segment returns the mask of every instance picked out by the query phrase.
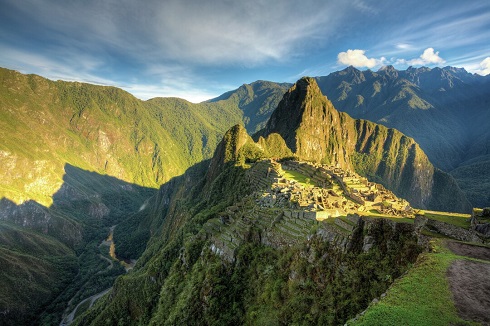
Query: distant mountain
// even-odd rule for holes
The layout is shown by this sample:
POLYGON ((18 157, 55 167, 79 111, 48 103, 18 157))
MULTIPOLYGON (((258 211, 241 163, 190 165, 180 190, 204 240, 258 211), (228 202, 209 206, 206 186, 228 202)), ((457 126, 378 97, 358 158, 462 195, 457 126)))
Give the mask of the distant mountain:
MULTIPOLYGON (((485 185, 490 184, 490 173, 488 169, 481 169, 482 164, 487 164, 490 150, 490 78, 468 73, 464 69, 452 67, 438 68, 415 68, 411 67, 404 71, 395 70, 391 65, 374 72, 369 70, 361 71, 352 67, 320 77, 315 78, 321 90, 339 111, 347 112, 353 117, 372 121, 399 130, 416 141, 421 147, 435 166, 447 172, 454 171, 453 175, 474 206, 490 206, 490 197, 485 185)), ((249 103, 249 107, 266 112, 273 112, 261 106, 265 99, 249 103)), ((279 102, 282 95, 278 92, 270 92, 262 91, 272 97, 266 102, 279 102)), ((238 90, 227 94, 227 98, 234 96, 239 99, 234 101, 239 103, 244 93, 238 90)), ((264 114, 259 116, 262 120, 256 124, 263 126, 270 115, 264 114)), ((246 125, 248 131, 252 133, 257 130, 246 125)), ((269 83, 265 86, 277 89, 276 85, 269 83)), ((252 111, 248 115, 255 115, 252 111)))
POLYGON ((303 78, 296 83, 285 95, 267 123, 266 127, 255 136, 265 136, 275 133, 280 134, 292 152, 302 159, 336 165, 342 168, 354 170, 383 184, 400 196, 407 199, 416 207, 455 211, 470 211, 470 205, 452 177, 433 167, 426 155, 412 138, 407 137, 398 131, 364 120, 357 120, 344 113, 337 111, 329 100, 324 96, 313 78, 303 78))
POLYGON ((467 192, 468 197, 474 206, 483 206, 490 205, 490 197, 487 191, 478 191, 478 184, 490 184, 490 170, 482 169, 475 173, 482 162, 487 162, 490 151, 490 77, 467 73, 464 69, 451 67, 439 68, 415 68, 411 67, 404 71, 399 71, 388 65, 377 72, 367 71, 363 72, 351 67, 324 77, 317 78, 320 88, 338 109, 346 112, 355 118, 367 119, 399 130, 417 141, 435 166, 449 172, 455 170, 453 174, 462 189, 467 192))
POLYGON ((276 108, 283 95, 292 85, 288 83, 277 83, 265 81, 257 81, 250 84, 244 84, 237 89, 226 93, 207 102, 210 103, 226 103, 230 105, 238 107, 244 113, 243 122, 247 130, 252 133, 256 132, 264 127, 270 115, 276 108))
POLYGON ((388 65, 376 72, 368 70, 363 72, 351 67, 317 79, 320 88, 339 110, 349 113, 353 117, 366 119, 395 128, 416 139, 424 149, 433 163, 439 168, 449 171, 459 166, 466 161, 477 156, 488 154, 481 146, 482 140, 490 140, 489 126, 479 122, 489 121, 490 113, 490 78, 469 74, 465 70, 451 67, 439 68, 410 68, 401 72, 388 65))

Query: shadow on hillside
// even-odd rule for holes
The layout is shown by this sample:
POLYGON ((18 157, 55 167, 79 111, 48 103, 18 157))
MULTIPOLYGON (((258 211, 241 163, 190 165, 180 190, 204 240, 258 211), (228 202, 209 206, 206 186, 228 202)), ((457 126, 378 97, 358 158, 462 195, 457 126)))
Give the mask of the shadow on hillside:
POLYGON ((63 184, 53 196, 53 203, 50 207, 46 207, 33 200, 27 201, 19 205, 7 198, 0 199, 0 220, 14 224, 52 236, 73 248, 77 247, 81 243, 99 236, 99 232, 106 233, 106 227, 118 224, 139 210, 149 198, 159 190, 152 188, 144 187, 121 180, 114 177, 100 174, 82 169, 67 163, 64 168, 63 184))

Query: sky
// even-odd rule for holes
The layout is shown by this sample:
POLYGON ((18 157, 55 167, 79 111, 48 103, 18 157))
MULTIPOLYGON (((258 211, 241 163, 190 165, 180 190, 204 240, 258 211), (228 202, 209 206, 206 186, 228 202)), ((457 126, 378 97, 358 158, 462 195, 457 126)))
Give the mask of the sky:
POLYGON ((195 103, 216 97, 243 84, 261 80, 280 82, 294 82, 302 76, 323 76, 351 65, 362 70, 376 70, 386 65, 392 65, 401 71, 411 66, 443 67, 448 66, 463 67, 469 72, 485 75, 490 73, 490 1, 486 0, 407 0, 403 1, 381 0, 249 0, 245 1, 213 0, 0 0, 0 66, 26 73, 34 73, 53 80, 78 81, 119 87, 144 100, 155 97, 180 97, 195 103))

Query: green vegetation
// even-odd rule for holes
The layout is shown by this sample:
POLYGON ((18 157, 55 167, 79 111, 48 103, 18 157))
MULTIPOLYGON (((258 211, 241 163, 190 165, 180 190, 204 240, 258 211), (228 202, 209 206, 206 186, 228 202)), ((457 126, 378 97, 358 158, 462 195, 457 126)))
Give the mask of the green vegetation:
POLYGON ((294 180, 304 186, 317 186, 317 184, 308 177, 305 175, 297 171, 289 170, 285 170, 284 177, 291 180, 294 180))
POLYGON ((447 223, 452 224, 464 228, 469 229, 470 225, 470 220, 471 214, 465 214, 445 212, 428 211, 424 211, 422 215, 428 218, 447 223))
POLYGON ((0 276, 0 310, 9 312, 2 316, 2 324, 9 325, 34 323, 37 319, 43 306, 47 304, 63 291, 70 283, 77 273, 78 263, 75 255, 72 250, 55 239, 44 234, 28 230, 0 220, 0 264, 2 272, 0 276))
POLYGON ((115 261, 111 264, 107 261, 111 259, 108 254, 108 247, 99 247, 98 241, 92 241, 83 248, 83 252, 78 258, 78 272, 76 276, 71 279, 69 284, 66 285, 61 293, 45 308, 43 313, 40 317, 41 324, 59 323, 61 315, 66 309, 71 312, 80 302, 89 297, 111 287, 116 277, 125 273, 124 266, 115 261))
POLYGON ((292 85, 288 83, 277 83, 265 81, 258 81, 251 84, 245 84, 233 91, 228 92, 215 99, 210 100, 209 103, 216 103, 222 106, 235 107, 244 113, 243 121, 248 132, 252 134, 262 129, 265 125, 270 115, 276 108, 283 95, 292 85))
MULTIPOLYGON (((39 249, 31 246, 22 250, 17 261, 9 251, 5 263, 6 279, 22 277, 23 273, 15 274, 17 263, 27 260, 42 271, 39 286, 43 296, 42 300, 25 300, 20 296, 10 295, 5 306, 22 306, 21 316, 26 309, 37 313, 39 306, 45 305, 57 295, 57 299, 47 309, 43 320, 47 323, 55 322, 68 300, 75 296, 72 304, 101 289, 110 287, 114 278, 123 271, 120 267, 105 271, 108 263, 100 258, 96 245, 106 236, 105 227, 121 223, 126 233, 115 232, 116 241, 125 241, 121 246, 121 251, 134 258, 142 253, 149 238, 149 228, 142 230, 144 225, 134 216, 146 199, 154 194, 160 185, 185 172, 189 167, 211 157, 224 132, 231 126, 242 121, 242 111, 235 106, 224 103, 193 104, 181 99, 156 99, 141 101, 118 88, 59 81, 53 82, 35 75, 26 75, 0 68, 0 164, 3 170, 0 196, 2 213, 12 222, 49 235, 58 246, 68 245, 70 250, 62 254, 68 261, 65 267, 59 267, 58 274, 48 262, 32 263, 31 252, 46 251, 53 246, 42 237, 37 237, 39 249), (65 284, 70 277, 71 284, 61 295, 57 283, 51 288, 41 285, 58 276, 60 284, 65 284), (71 262, 78 260, 80 272, 75 280, 71 262), (70 276, 60 277, 59 273, 67 271, 70 276), (135 248, 128 248, 134 239, 135 248)), ((17 232, 30 238, 30 229, 23 228, 17 232)), ((33 298, 38 298, 36 289, 32 289, 33 298)), ((5 249, 11 251, 11 243, 7 243, 5 249)), ((29 273, 37 273, 34 267, 29 273)))
POLYGON ((371 306, 359 320, 348 324, 357 325, 435 325, 473 325, 459 318, 454 305, 446 276, 446 272, 451 262, 460 257, 446 249, 441 239, 434 239, 432 244, 433 248, 432 252, 422 254, 413 268, 405 275, 394 283, 387 293, 386 297, 376 304, 371 306))

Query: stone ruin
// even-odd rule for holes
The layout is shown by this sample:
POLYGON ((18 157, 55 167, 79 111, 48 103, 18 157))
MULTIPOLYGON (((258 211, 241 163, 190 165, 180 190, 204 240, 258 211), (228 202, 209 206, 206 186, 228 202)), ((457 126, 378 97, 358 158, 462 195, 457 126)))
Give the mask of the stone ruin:
POLYGON ((372 183, 354 173, 334 167, 295 161, 277 162, 269 158, 255 163, 247 171, 246 176, 252 192, 233 205, 228 207, 214 218, 206 222, 203 228, 203 236, 211 240, 210 250, 228 260, 233 262, 236 248, 247 239, 254 239, 265 245, 278 248, 297 244, 312 236, 312 229, 318 228, 314 232, 330 242, 342 246, 346 244, 361 215, 371 210, 386 216, 400 217, 412 215, 412 210, 407 202, 398 198, 379 184, 372 183), (297 171, 310 179, 310 183, 303 184, 285 177, 286 170, 297 171))
POLYGON ((263 195, 264 199, 262 203, 266 205, 285 204, 291 208, 296 208, 318 212, 319 219, 331 217, 344 216, 350 213, 373 211, 375 213, 397 217, 413 216, 413 210, 407 201, 399 198, 380 184, 371 182, 355 173, 350 171, 345 171, 336 167, 305 162, 287 161, 282 164, 282 169, 296 171, 310 178, 312 184, 305 186, 282 177, 277 178, 272 185, 271 193, 263 195))

